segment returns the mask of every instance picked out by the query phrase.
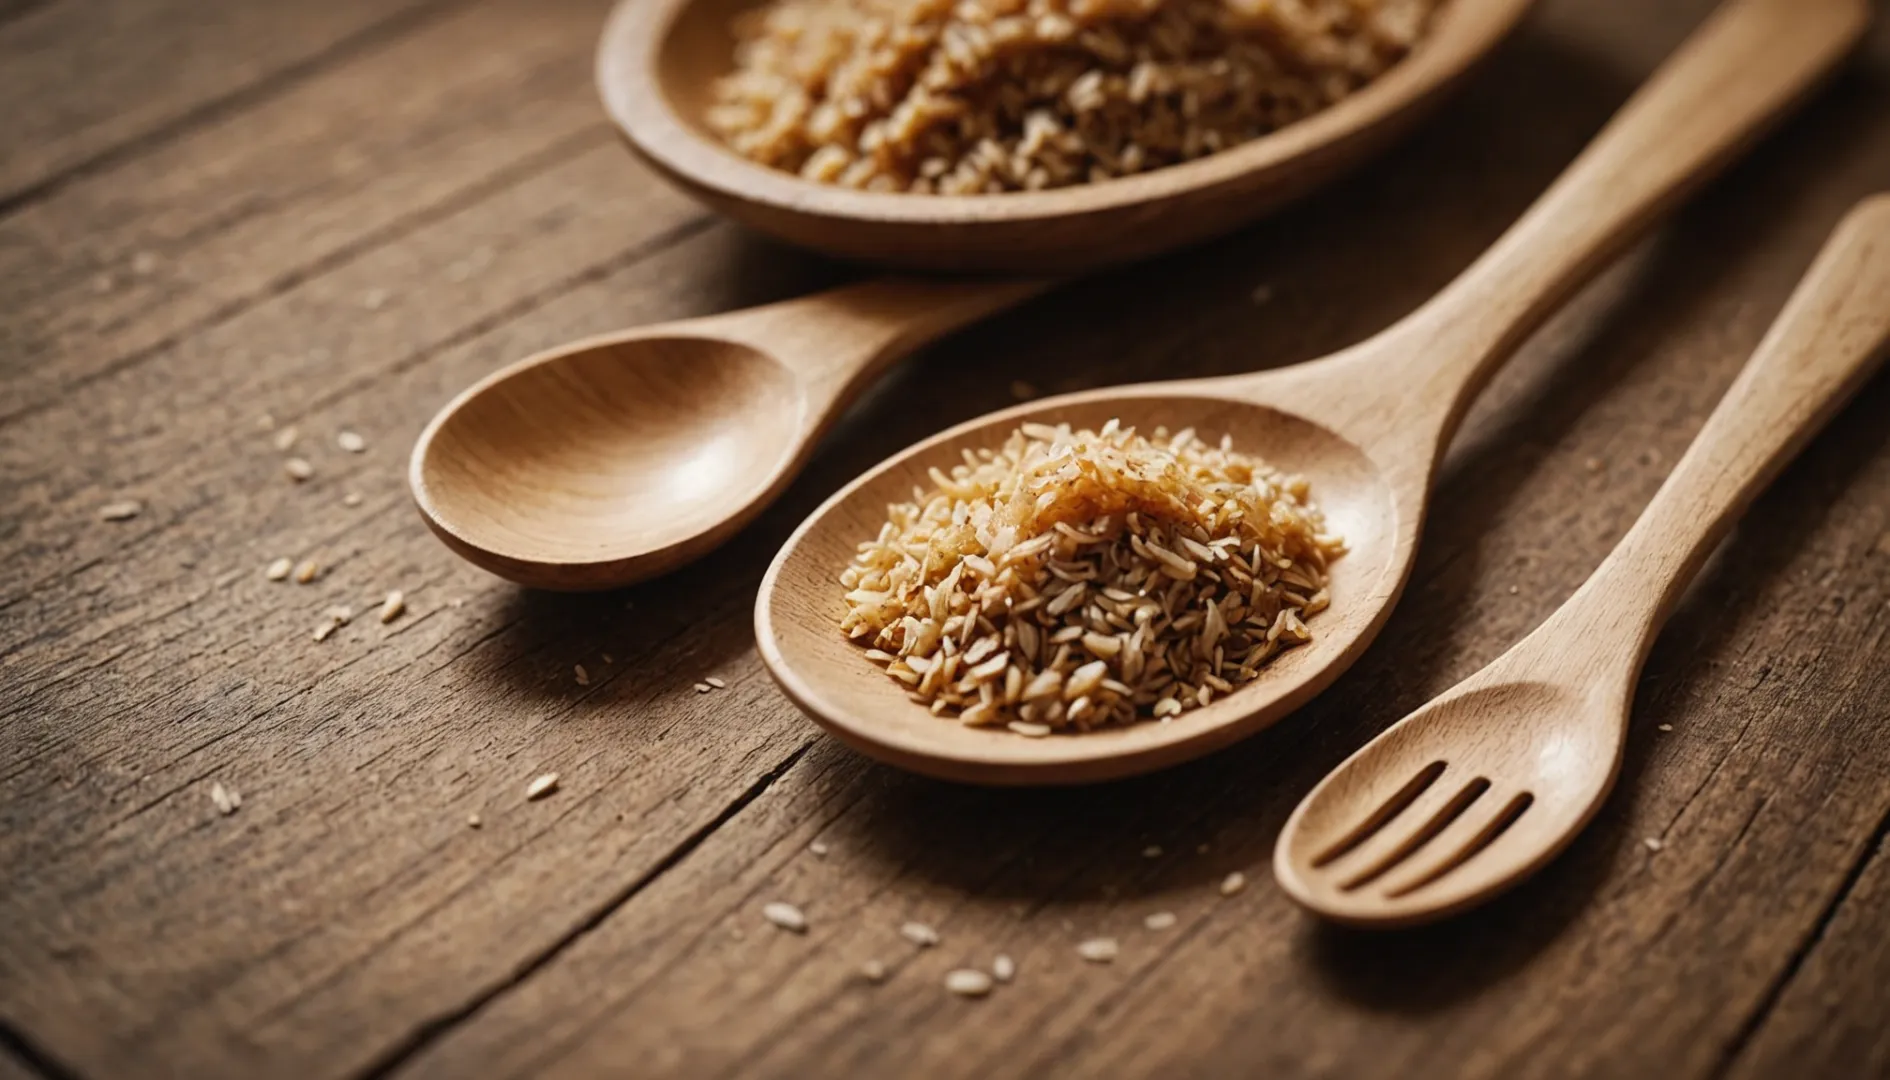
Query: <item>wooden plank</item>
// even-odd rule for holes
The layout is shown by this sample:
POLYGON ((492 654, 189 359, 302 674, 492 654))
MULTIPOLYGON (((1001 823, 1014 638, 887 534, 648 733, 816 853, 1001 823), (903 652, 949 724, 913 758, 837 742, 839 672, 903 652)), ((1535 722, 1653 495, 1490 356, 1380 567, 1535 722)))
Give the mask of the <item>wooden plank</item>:
MULTIPOLYGON (((599 0, 532 4, 506 0, 450 16, 258 105, 239 122, 206 127, 106 174, 74 182, 47 199, 0 221, 0 278, 8 282, 12 344, 0 361, 11 383, 0 421, 58 401, 71 385, 122 365, 146 361, 181 337, 227 319, 318 271, 345 262, 477 197, 589 148, 615 142, 585 77, 594 31, 607 6, 599 0)), ((470 248, 461 254, 464 271, 478 269, 491 254, 470 248)))
POLYGON ((1890 1034, 1882 1019, 1890 1014, 1890 944, 1882 931, 1890 922, 1890 863, 1883 846, 1885 828, 1880 824, 1871 856, 1820 934, 1806 945, 1807 955, 1780 986, 1775 1007, 1755 1019, 1755 1030, 1726 1074, 1732 1080, 1785 1076, 1890 1076, 1890 1034))
MULTIPOLYGON (((702 642, 665 641, 681 611, 622 627, 617 605, 594 606, 589 626, 478 577, 418 528, 403 491, 402 454, 433 403, 506 357, 649 314, 669 296, 656 282, 624 288, 640 257, 697 229, 700 213, 678 197, 647 189, 642 217, 628 222, 611 198, 627 175, 622 150, 605 145, 281 295, 154 360, 85 385, 66 407, 29 416, 6 429, 0 457, 15 474, 38 467, 10 504, 26 506, 22 545, 47 553, 32 591, 3 612, 8 675, 0 857, 30 884, 0 902, 24 938, 0 958, 0 1010, 92 1072, 115 1073, 152 1058, 213 1072, 317 1060, 338 1074, 522 965, 726 806, 750 782, 724 762, 697 759, 714 723, 684 684, 631 679, 618 709, 673 699, 623 757, 595 758, 619 720, 569 684, 570 663, 616 650, 667 671, 699 662, 702 642), (325 606, 343 602, 365 613, 393 587, 407 589, 412 614, 386 632, 366 617, 319 647, 308 636, 325 606), (300 426, 318 477, 294 486, 254 419, 265 410, 300 426), (307 589, 263 581, 259 567, 280 554, 317 555, 331 569, 307 589), (92 512, 105 490, 136 492, 148 508, 128 529, 101 529, 92 512), (544 767, 564 771, 567 798, 521 808, 523 784, 544 767), (104 434, 110 457, 50 462, 35 447, 77 444, 87 428, 104 434), (446 272, 473 244, 497 253, 471 289, 452 285, 446 272), (343 371, 292 345, 339 328, 343 371), (245 793, 240 815, 220 820, 205 800, 212 781, 245 793), (332 446, 342 425, 367 434, 373 447, 358 459, 332 446), (573 869, 593 885, 516 902, 573 869), (253 364, 191 363, 241 345, 262 346, 253 364), (357 298, 379 284, 397 297, 368 319, 357 298), (629 767, 639 782, 626 794, 604 787, 629 767), (152 400, 190 425, 151 423, 152 400), (495 945, 468 951, 461 930, 495 945), (476 807, 488 821, 476 832, 464 820, 476 807)), ((722 584, 701 608, 733 622, 748 600, 722 584)), ((772 765, 763 730, 736 740, 757 772, 772 765)))
POLYGON ((160 0, 107 0, 0 6, 0 53, 9 59, 0 69, 0 148, 0 212, 29 200, 75 173, 205 123, 290 84, 329 63, 373 47, 456 5, 450 0, 341 0, 320 4, 268 5, 160 0))
MULTIPOLYGON (((1890 169, 1890 119, 1880 81, 1850 81, 1707 197, 1660 245, 1537 343, 1497 385, 1455 450, 1410 598, 1369 658, 1303 716, 1219 757, 1165 775, 1094 790, 1030 793, 959 790, 868 764, 823 740, 703 844, 552 960, 406 1063, 408 1076, 602 1074, 633 1060, 649 1075, 1207 1075, 1712 1076, 1867 850, 1890 803, 1890 674, 1882 666, 1890 560, 1872 551, 1890 522, 1890 447, 1879 419, 1890 410, 1890 385, 1878 379, 1761 504, 1665 635, 1648 670, 1622 792, 1566 859, 1519 893, 1469 919, 1400 937, 1345 934, 1308 924, 1266 882, 1271 840, 1299 792, 1371 732, 1482 664, 1566 597, 1626 527, 1737 369, 1837 216, 1890 169), (1024 973, 987 1003, 951 1000, 942 975, 1005 951, 1024 973), (800 904, 812 923, 805 937, 769 928, 758 909, 776 898, 800 904), (1120 936, 1125 954, 1109 968, 1079 961, 1073 945, 1095 933, 1120 936), (921 952, 896 934, 907 918, 938 926, 944 944, 921 952), (1214 886, 1228 870, 1246 871, 1253 886, 1228 900, 1214 886), (1178 929, 1154 934, 1139 921, 1159 909, 1179 915, 1178 929), (894 971, 878 988, 857 975, 869 958, 894 971)), ((1125 279, 1148 285, 1169 275, 1213 298, 1190 302, 1205 328, 1157 327, 1106 291, 1095 302, 1051 301, 1028 324, 1105 323, 1094 340, 1079 331, 1071 360, 1107 340, 1119 351, 1093 378, 1157 375, 1178 356, 1209 371, 1240 367, 1237 327, 1297 358, 1334 322, 1362 331, 1343 286, 1368 252, 1431 250, 1399 234, 1393 206, 1438 208, 1437 232, 1456 224, 1447 204, 1399 187, 1504 135, 1504 128, 1432 135, 1404 162, 1239 244, 1125 279), (1266 307, 1240 311, 1209 283, 1217 272, 1246 265, 1286 273, 1266 307), (1306 254, 1318 235, 1331 262, 1267 263, 1269 247, 1306 254), (1357 215, 1392 234, 1373 246, 1343 226, 1357 215)), ((826 452, 856 467, 906 436, 907 416, 977 412, 1018 355, 974 333, 884 398, 826 452)), ((1525 45, 1486 86, 1553 125, 1550 103, 1576 83, 1525 45), (1546 80, 1530 97, 1520 67, 1546 80)), ((1492 203, 1469 168, 1451 175, 1468 207, 1492 203)), ((1033 372, 1065 358, 1038 338, 1027 342, 1033 372)))

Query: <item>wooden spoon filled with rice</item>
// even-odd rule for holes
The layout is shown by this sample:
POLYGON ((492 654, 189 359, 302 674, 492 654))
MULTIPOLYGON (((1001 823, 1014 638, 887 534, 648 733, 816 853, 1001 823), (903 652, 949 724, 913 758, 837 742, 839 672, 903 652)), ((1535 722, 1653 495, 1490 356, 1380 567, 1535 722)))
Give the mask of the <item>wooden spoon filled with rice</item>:
POLYGON ((888 508, 888 520, 841 575, 847 607, 839 628, 931 711, 974 725, 1003 725, 1026 737, 1175 717, 1253 679, 1277 652, 1311 639, 1307 620, 1328 606, 1327 567, 1345 549, 1308 498, 1307 482, 1233 449, 1229 438, 1210 446, 1191 430, 1138 432, 1112 419, 1098 430, 1026 422, 999 447, 962 451, 963 464, 929 471, 931 486, 888 508))

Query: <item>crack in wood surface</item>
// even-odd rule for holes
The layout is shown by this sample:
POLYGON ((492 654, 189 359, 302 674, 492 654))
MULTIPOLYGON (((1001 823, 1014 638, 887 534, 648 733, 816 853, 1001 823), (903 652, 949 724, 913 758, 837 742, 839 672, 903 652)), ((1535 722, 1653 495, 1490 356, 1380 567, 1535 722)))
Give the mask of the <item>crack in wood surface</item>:
POLYGON ((688 857, 720 827, 763 794, 805 756, 813 741, 810 737, 785 758, 781 763, 761 776, 711 820, 685 836, 647 871, 635 878, 584 919, 520 967, 508 979, 481 991, 453 1010, 425 1021, 356 1074, 363 1080, 391 1075, 416 1054, 516 985, 520 985, 568 949, 574 946, 655 880, 688 857))

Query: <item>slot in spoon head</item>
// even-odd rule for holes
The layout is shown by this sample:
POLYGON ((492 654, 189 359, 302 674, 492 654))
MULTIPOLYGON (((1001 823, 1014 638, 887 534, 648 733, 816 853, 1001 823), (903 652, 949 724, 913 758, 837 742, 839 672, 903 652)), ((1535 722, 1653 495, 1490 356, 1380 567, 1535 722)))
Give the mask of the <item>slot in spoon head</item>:
POLYGON ((1360 927, 1393 928, 1433 921, 1466 909, 1526 878, 1560 852, 1601 805, 1618 772, 1628 696, 1605 677, 1585 686, 1498 676, 1473 681, 1418 710, 1349 757, 1308 794, 1288 820, 1275 847, 1274 875, 1291 898, 1328 919, 1360 927))
POLYGON ((1209 384, 1167 384, 1092 392, 1037 402, 971 421, 909 448, 835 494, 789 538, 763 580, 755 609, 759 654, 790 698, 827 731, 864 753, 914 771, 967 782, 1014 785, 1080 783, 1149 771, 1213 751, 1269 725, 1323 689, 1364 649, 1386 618, 1409 569, 1418 505, 1410 484, 1395 484, 1369 454, 1334 430, 1281 407, 1210 395, 1209 384), (961 464, 961 450, 995 447, 1025 421, 1097 429, 1113 417, 1143 432, 1193 427, 1209 442, 1229 434, 1236 448, 1309 480, 1310 496, 1349 550, 1330 567, 1330 607, 1307 621, 1313 640, 1277 655, 1254 680, 1178 717, 1077 734, 1030 738, 999 728, 967 727, 951 717, 934 716, 839 631, 845 590, 838 582, 860 543, 879 534, 888 504, 910 499, 913 486, 930 487, 926 469, 961 464))

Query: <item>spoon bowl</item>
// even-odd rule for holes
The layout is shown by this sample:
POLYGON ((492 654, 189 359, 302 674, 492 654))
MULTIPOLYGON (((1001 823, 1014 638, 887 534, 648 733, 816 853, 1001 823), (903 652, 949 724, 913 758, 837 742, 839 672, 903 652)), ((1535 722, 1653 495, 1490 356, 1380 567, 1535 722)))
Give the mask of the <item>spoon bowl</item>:
POLYGON ((1416 120, 1512 30, 1532 0, 1445 0, 1424 39, 1399 63, 1349 97, 1273 133, 1197 160, 1141 174, 1047 191, 965 196, 872 193, 812 181, 742 158, 704 125, 713 82, 732 68, 734 47, 729 21, 754 0, 624 0, 613 12, 600 43, 596 77, 605 105, 633 148, 662 174, 716 210, 797 245, 849 258, 902 268, 1065 274, 1150 256, 1227 232, 1328 181, 1389 143, 1416 120))
POLYGON ((1254 400, 1231 396, 1217 380, 1192 389, 1186 384, 1160 384, 1046 399, 963 424, 907 449, 832 496, 789 540, 761 584, 756 633, 763 658, 790 698, 831 733, 858 749, 913 770, 958 780, 996 784, 1092 781, 1154 769, 1207 752, 1254 733, 1323 689, 1375 633, 1402 579, 1402 549, 1413 534, 1384 471, 1364 450, 1325 425, 1254 400), (1230 435, 1235 445, 1309 481, 1313 498, 1349 549, 1330 569, 1331 608, 1308 620, 1313 639, 1276 657, 1255 682, 1167 722, 1098 730, 1079 737, 1022 738, 1006 730, 965 726, 939 717, 907 698, 905 688, 861 657, 861 647, 838 633, 844 605, 837 577, 861 542, 878 534, 888 504, 909 498, 913 487, 928 485, 927 468, 958 463, 962 451, 997 445, 1022 422, 1099 428, 1112 417, 1143 432, 1194 427, 1209 443, 1230 435))
POLYGON ((411 485, 426 521, 458 553, 496 573, 534 586, 557 589, 589 588, 599 578, 640 578, 668 570, 691 543, 716 544, 748 522, 784 482, 804 443, 805 386, 799 376, 771 355, 741 342, 705 337, 628 335, 583 342, 512 365, 471 388, 443 410, 422 434, 413 457, 411 485))
POLYGON ((408 476, 417 507, 434 532, 468 561, 523 585, 560 590, 595 590, 631 584, 677 567, 722 543, 764 509, 795 476, 815 442, 847 403, 884 367, 941 333, 1019 302, 1046 287, 1041 281, 919 282, 887 278, 748 309, 581 340, 523 360, 469 387, 436 415, 415 444, 408 476))

